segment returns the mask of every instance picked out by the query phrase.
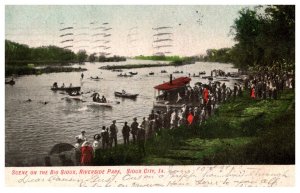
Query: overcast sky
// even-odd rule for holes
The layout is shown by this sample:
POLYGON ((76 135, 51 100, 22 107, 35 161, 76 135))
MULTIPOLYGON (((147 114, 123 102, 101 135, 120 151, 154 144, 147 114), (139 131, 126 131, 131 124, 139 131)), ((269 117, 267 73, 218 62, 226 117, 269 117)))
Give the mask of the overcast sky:
POLYGON ((164 5, 148 6, 103 6, 99 5, 93 6, 86 6, 82 5, 72 6, 45 6, 21 6, 23 5, 13 6, 5 6, 5 38, 17 42, 27 44, 34 47, 46 45, 56 45, 62 47, 73 45, 72 50, 85 49, 89 52, 97 52, 104 51, 119 55, 151 55, 156 52, 161 51, 170 52, 174 55, 188 55, 203 54, 208 48, 215 48, 230 47, 234 45, 233 36, 229 36, 230 27, 238 16, 238 11, 246 6, 203 6, 199 5, 195 6, 168 6, 164 5), (173 27, 163 30, 153 30, 153 28, 162 27, 162 26, 173 27), (169 34, 158 37, 153 35, 158 33, 167 33, 169 34), (159 39, 169 39, 158 43, 152 43, 159 39), (74 29, 59 31, 66 27, 73 27, 74 29), (98 34, 110 34, 110 36, 104 37, 98 34), (68 33, 74 34, 61 37, 60 36, 68 33), (70 39, 74 40, 60 43, 70 39), (102 31, 105 27, 108 31, 102 31), (166 47, 156 47, 161 45, 166 47), (110 47, 105 50, 104 47, 110 47), (102 43, 106 40, 106 44, 102 43))

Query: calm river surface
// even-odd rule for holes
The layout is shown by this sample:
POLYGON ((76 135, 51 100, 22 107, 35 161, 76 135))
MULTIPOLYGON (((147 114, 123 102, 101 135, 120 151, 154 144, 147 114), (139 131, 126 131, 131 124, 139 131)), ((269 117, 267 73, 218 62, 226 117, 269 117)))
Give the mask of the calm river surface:
MULTIPOLYGON (((55 144, 63 142, 73 144, 75 143, 75 136, 80 134, 80 130, 84 129, 89 140, 92 141, 94 134, 99 133, 102 126, 109 126, 112 120, 117 120, 117 125, 119 129, 119 140, 122 140, 121 131, 124 121, 128 121, 130 125, 133 117, 137 117, 140 123, 143 116, 148 116, 153 106, 154 96, 154 86, 169 80, 169 73, 176 71, 183 71, 183 74, 173 74, 174 77, 185 76, 205 70, 208 76, 213 69, 221 69, 227 72, 233 72, 238 71, 232 65, 228 64, 198 62, 195 64, 176 67, 160 67, 125 70, 122 73, 132 71, 139 74, 131 78, 117 77, 118 72, 97 69, 101 66, 117 64, 141 64, 158 63, 151 61, 126 60, 126 62, 114 63, 87 63, 81 67, 89 69, 84 74, 84 78, 81 83, 80 78, 81 72, 43 74, 38 76, 34 75, 25 76, 17 78, 15 86, 5 85, 5 160, 6 166, 24 166, 32 164, 33 160, 48 154, 50 150, 55 144), (58 82, 59 87, 63 82, 67 87, 71 82, 73 86, 82 86, 82 92, 94 91, 98 92, 109 100, 114 101, 120 101, 120 104, 113 106, 113 108, 106 108, 89 105, 89 102, 77 102, 73 100, 69 101, 64 99, 65 95, 49 90, 53 82, 58 82), (114 97, 114 91, 120 91, 124 88, 127 92, 139 94, 138 98, 134 100, 118 98, 114 97), (94 81, 89 79, 90 76, 98 76, 104 78, 99 81, 94 81), (159 73, 163 69, 169 72, 164 74, 159 73), (156 74, 152 76, 147 75, 152 71, 156 74), (33 102, 24 102, 30 98, 33 102), (46 100, 48 104, 42 104, 46 100)), ((83 99, 87 101, 92 101, 91 93, 83 95, 83 99)), ((191 86, 197 81, 206 82, 206 80, 199 78, 192 78, 191 86)), ((225 85, 230 85, 227 81, 225 85)))

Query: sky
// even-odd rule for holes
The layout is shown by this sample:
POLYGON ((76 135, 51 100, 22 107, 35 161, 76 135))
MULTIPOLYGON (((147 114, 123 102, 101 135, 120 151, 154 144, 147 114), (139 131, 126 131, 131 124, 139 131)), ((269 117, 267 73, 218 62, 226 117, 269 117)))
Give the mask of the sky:
POLYGON ((233 37, 230 33, 230 29, 238 15, 238 11, 247 6, 243 5, 239 6, 235 5, 212 6, 204 5, 152 5, 114 5, 47 5, 5 5, 5 39, 29 45, 31 47, 54 45, 61 47, 74 46, 69 48, 76 52, 80 49, 85 49, 89 53, 98 52, 107 52, 113 55, 131 56, 136 55, 151 55, 157 52, 171 52, 168 54, 186 56, 204 54, 208 48, 217 48, 230 47, 235 44, 233 37), (153 30, 158 27, 171 27, 163 30, 153 30), (158 33, 166 33, 169 35, 153 36, 158 33), (163 39, 168 39, 168 40, 156 43, 153 41, 163 39), (60 31, 62 29, 68 27, 73 27, 73 29, 60 31), (72 33, 74 35, 59 37, 68 33, 72 33), (110 34, 107 38, 98 34, 106 34, 110 34), (60 43, 70 39, 74 40, 60 43), (109 30, 103 31, 104 27, 109 30), (106 44, 102 43, 106 40, 106 44))

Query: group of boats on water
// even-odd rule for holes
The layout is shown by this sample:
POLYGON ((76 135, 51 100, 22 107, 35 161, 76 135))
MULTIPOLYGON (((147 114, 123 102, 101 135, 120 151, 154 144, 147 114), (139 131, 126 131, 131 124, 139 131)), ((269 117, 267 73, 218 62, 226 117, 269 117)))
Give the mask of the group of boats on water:
MULTIPOLYGON (((138 74, 138 72, 131 72, 131 71, 127 73, 121 73, 124 72, 120 69, 114 69, 111 71, 116 72, 122 72, 116 76, 121 77, 133 77, 133 76, 138 74)), ((199 76, 204 75, 207 73, 204 71, 202 71, 197 74, 194 73, 192 76, 193 77, 201 77, 199 76)), ((182 74, 185 72, 181 71, 176 70, 176 71, 173 72, 173 74, 182 74)), ((152 71, 147 74, 151 76, 153 75, 156 74, 152 71)), ((161 73, 169 73, 165 70, 161 70, 160 74, 161 73)), ((189 76, 191 77, 191 75, 189 72, 189 76)))
MULTIPOLYGON (((57 82, 54 82, 54 83, 50 89, 53 91, 61 91, 61 94, 67 94, 68 96, 64 98, 71 99, 73 99, 79 101, 85 102, 89 102, 91 104, 89 105, 94 105, 107 107, 111 107, 116 104, 118 104, 121 102, 117 101, 113 101, 107 100, 103 95, 101 99, 100 97, 100 94, 96 92, 95 92, 89 97, 92 97, 92 101, 86 101, 82 100, 82 95, 90 93, 90 91, 85 93, 81 92, 81 88, 82 87, 78 86, 73 87, 72 84, 68 87, 65 87, 64 84, 60 87, 58 86, 57 82)), ((117 97, 132 99, 136 99, 139 94, 135 94, 129 93, 124 90, 120 91, 122 92, 116 91, 115 90, 114 95, 117 97)))

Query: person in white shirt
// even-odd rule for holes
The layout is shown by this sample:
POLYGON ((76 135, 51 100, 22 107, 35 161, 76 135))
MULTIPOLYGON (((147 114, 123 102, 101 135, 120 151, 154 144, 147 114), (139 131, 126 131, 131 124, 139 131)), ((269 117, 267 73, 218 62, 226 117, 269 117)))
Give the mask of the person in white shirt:
POLYGON ((86 132, 83 130, 82 130, 80 135, 77 136, 78 139, 82 141, 82 142, 87 141, 87 137, 85 135, 86 132))

